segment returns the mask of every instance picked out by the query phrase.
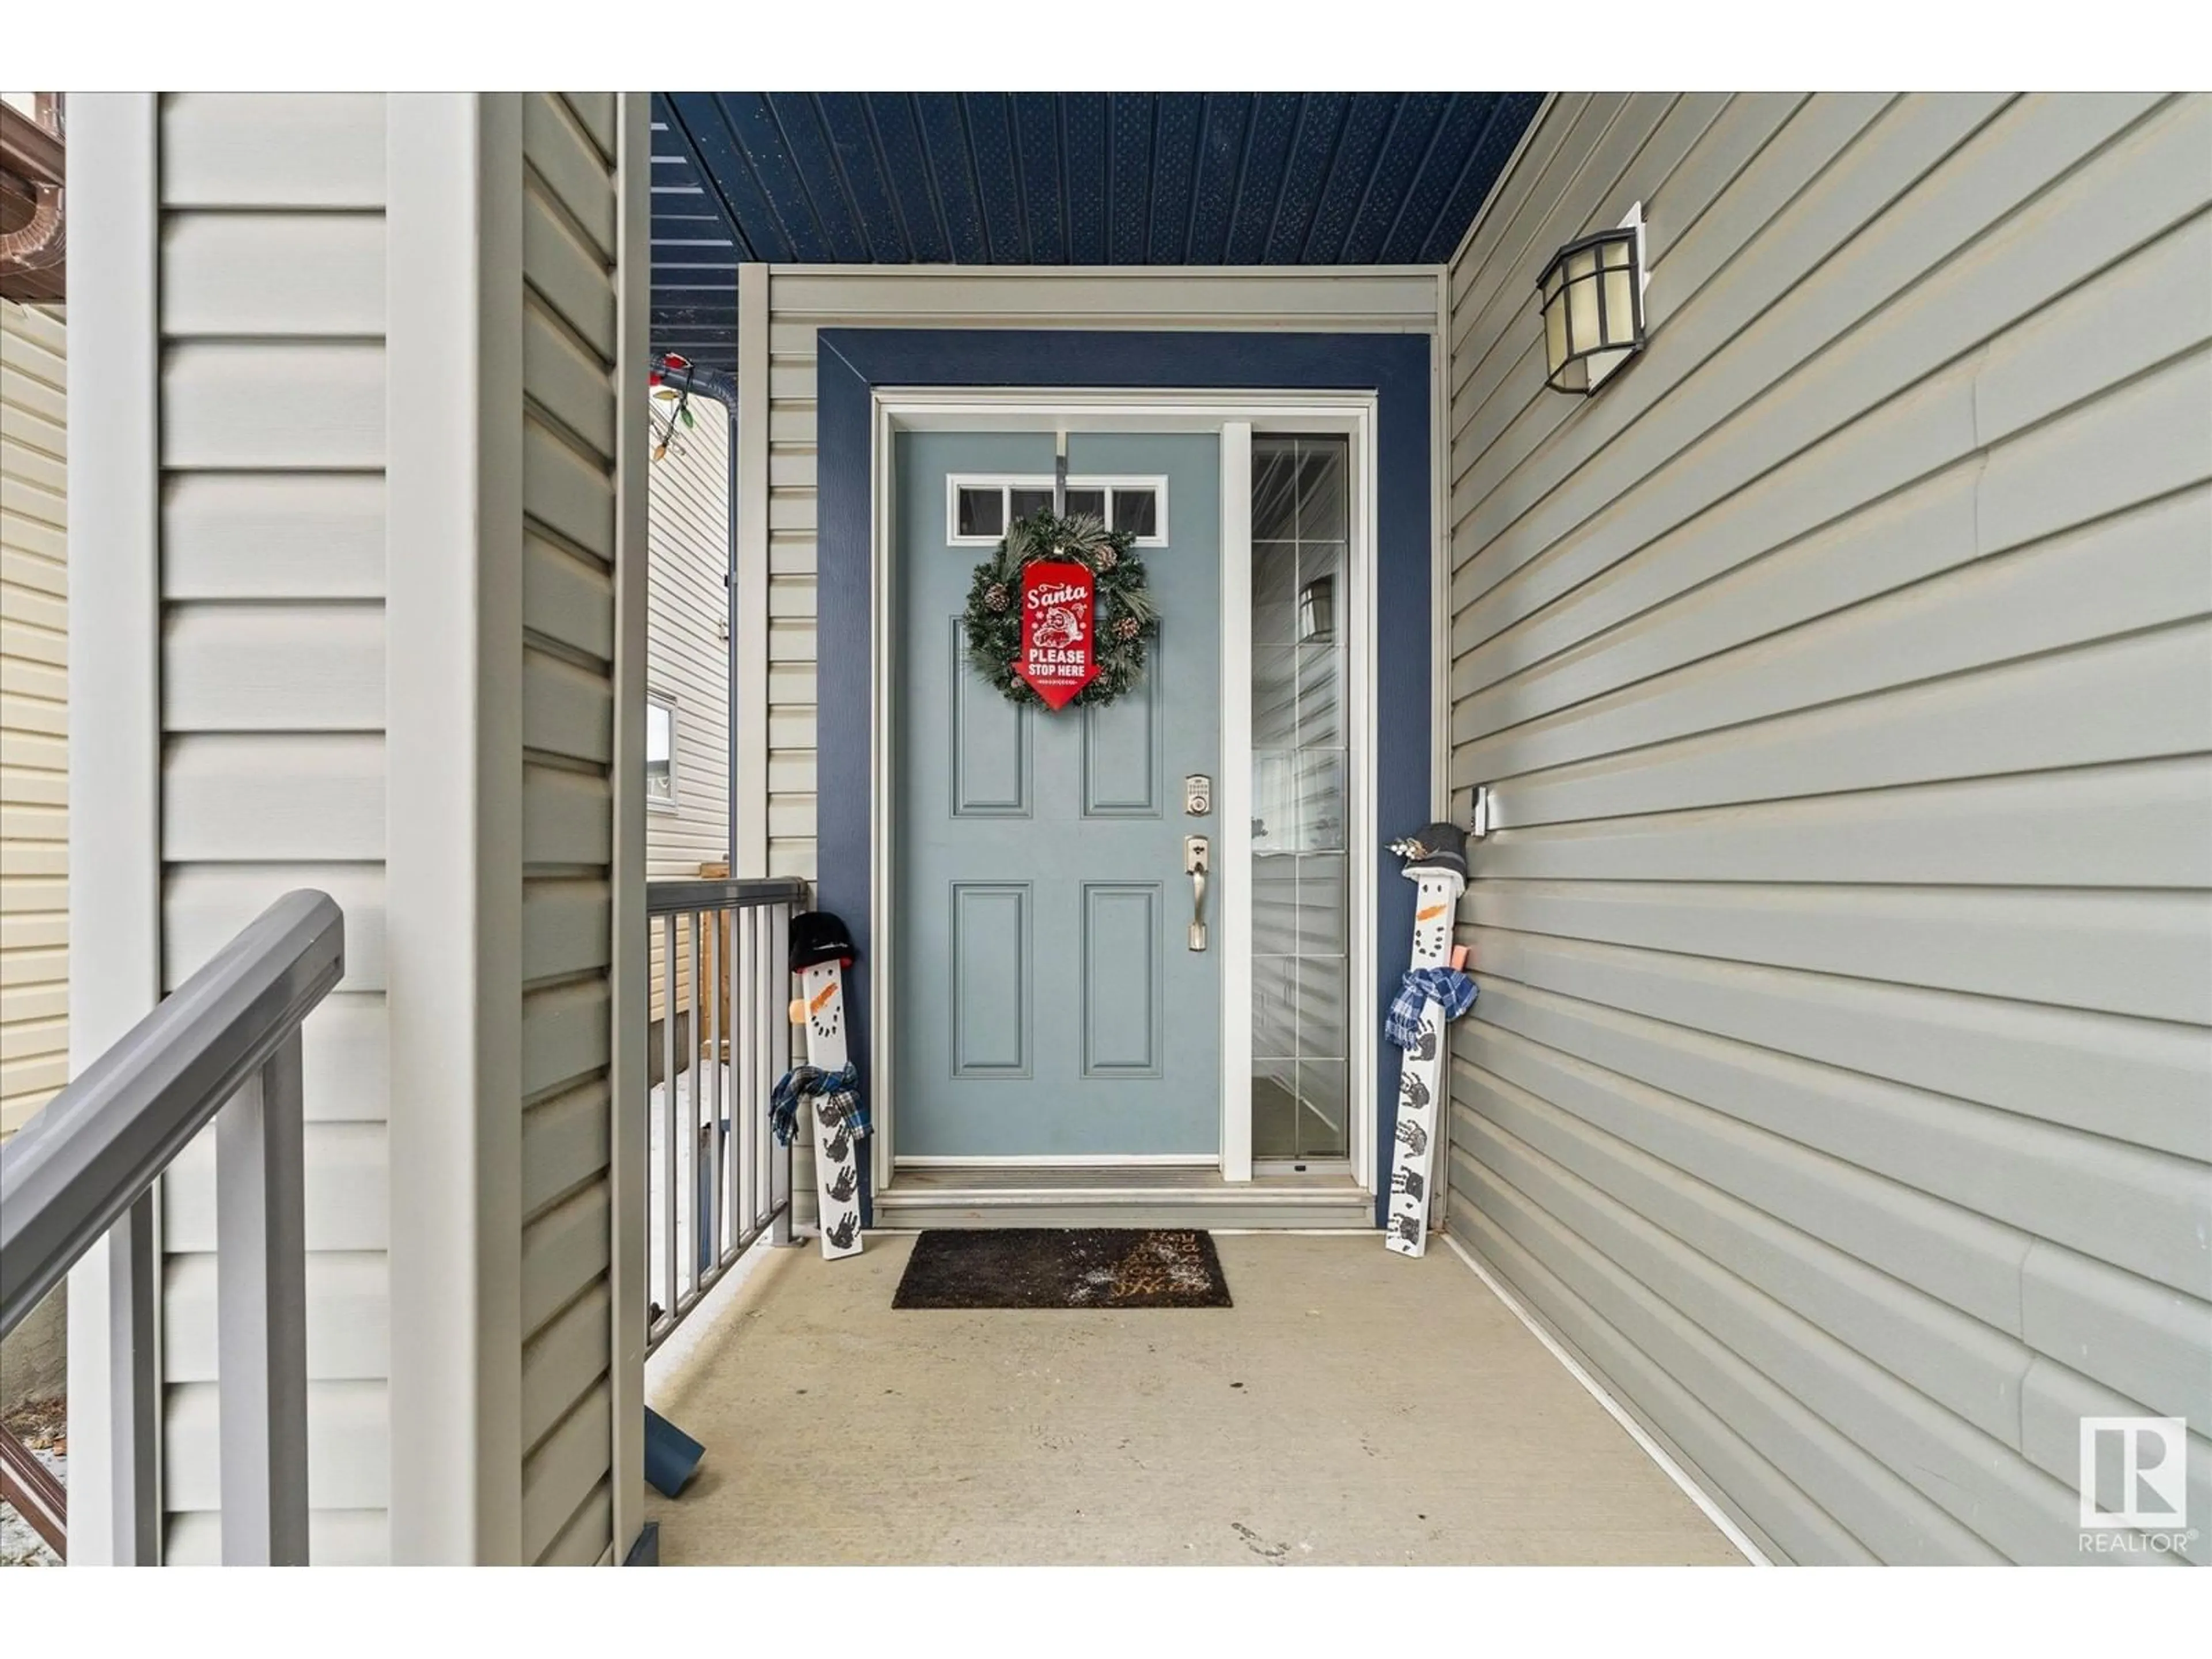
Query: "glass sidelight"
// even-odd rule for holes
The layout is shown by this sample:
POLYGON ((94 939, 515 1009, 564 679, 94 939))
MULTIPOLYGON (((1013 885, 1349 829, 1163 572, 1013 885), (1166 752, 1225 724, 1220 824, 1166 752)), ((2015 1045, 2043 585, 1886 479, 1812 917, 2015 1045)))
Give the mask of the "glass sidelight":
POLYGON ((1350 442, 1345 436, 1254 436, 1252 449, 1252 818, 1253 1155, 1256 1160, 1331 1160, 1350 1156, 1347 690, 1351 676, 1346 582, 1350 532, 1350 442))

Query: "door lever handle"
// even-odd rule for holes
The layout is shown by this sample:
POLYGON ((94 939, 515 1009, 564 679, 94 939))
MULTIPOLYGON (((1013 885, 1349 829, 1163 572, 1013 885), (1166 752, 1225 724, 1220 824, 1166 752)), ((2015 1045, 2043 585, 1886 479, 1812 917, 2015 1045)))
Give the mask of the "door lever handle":
POLYGON ((1210 869, 1210 840, 1205 836, 1188 836, 1184 842, 1186 871, 1192 877, 1194 890, 1194 910, 1188 933, 1188 948, 1194 952, 1207 950, 1207 931, 1205 917, 1205 903, 1210 869))

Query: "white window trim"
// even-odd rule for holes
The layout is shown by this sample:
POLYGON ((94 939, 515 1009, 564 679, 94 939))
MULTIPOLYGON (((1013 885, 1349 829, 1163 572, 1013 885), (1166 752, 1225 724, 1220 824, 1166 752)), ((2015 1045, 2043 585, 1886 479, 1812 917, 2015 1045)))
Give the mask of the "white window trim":
POLYGON ((679 744, 680 703, 677 697, 648 689, 647 695, 648 733, 651 708, 657 704, 668 709, 670 733, 669 753, 669 797, 665 800, 655 798, 647 787, 644 792, 645 805, 648 812, 663 816, 675 816, 680 813, 680 788, 678 759, 679 744))
MULTIPOLYGON (((949 546, 995 548, 1004 534, 962 534, 958 529, 958 505, 961 491, 997 489, 1001 495, 1001 526, 1012 522, 1008 493, 1014 489, 1051 490, 1054 482, 1053 475, 962 474, 947 476, 945 534, 949 546)), ((1068 489, 1146 489, 1154 493, 1157 502, 1155 533, 1136 538, 1134 546, 1158 549, 1170 544, 1170 516, 1168 480, 1164 476, 1085 475, 1069 477, 1068 489)))

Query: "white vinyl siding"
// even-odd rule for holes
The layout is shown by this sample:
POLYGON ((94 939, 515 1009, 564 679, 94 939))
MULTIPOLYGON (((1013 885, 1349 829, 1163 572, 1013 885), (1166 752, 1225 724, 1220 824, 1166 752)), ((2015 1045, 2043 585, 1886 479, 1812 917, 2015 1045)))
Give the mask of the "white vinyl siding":
MULTIPOLYGON (((311 1550, 318 1563, 385 1560, 389 1455, 384 889, 384 100, 377 95, 287 99, 194 94, 165 98, 161 119, 161 730, 162 989, 172 990, 282 892, 303 886, 329 890, 346 912, 347 974, 305 1030, 311 1550)), ((181 1157, 163 1188, 166 1559, 191 1564, 219 1557, 212 1141, 204 1138, 181 1157)))
MULTIPOLYGON (((673 699, 677 708, 674 765, 678 793, 673 812, 656 811, 647 816, 649 878, 697 878, 701 865, 729 860, 729 728, 730 661, 727 623, 730 531, 728 494, 730 420, 725 404, 696 394, 690 404, 696 424, 688 429, 678 424, 666 455, 652 464, 649 474, 648 683, 654 693, 673 699)), ((668 404, 653 404, 655 433, 665 426, 668 404)))
POLYGON ((522 969, 521 1559, 585 1565, 598 1561, 611 1544, 610 1074, 612 1006, 610 899, 613 878, 614 565, 616 549, 617 203, 613 137, 596 132, 603 95, 525 95, 523 514, 526 591, 573 591, 594 601, 567 611, 526 606, 523 639, 522 969))
MULTIPOLYGON (((728 504, 731 422, 726 407, 714 398, 694 395, 692 428, 678 425, 665 455, 651 465, 648 477, 648 686, 674 703, 674 810, 653 806, 647 815, 647 878, 696 878, 703 866, 730 861, 730 647, 727 636, 731 535, 728 504)), ((665 1013, 664 930, 657 923, 648 929, 650 1020, 658 1021, 665 1013)), ((678 946, 676 994, 679 1010, 693 1007, 691 950, 678 946)), ((649 1066, 662 1065, 664 1050, 656 1036, 648 1041, 649 1066)), ((654 404, 652 432, 665 427, 668 405, 654 404)))
POLYGON ((1451 1226, 1777 1556, 1807 1562, 2077 1562, 2075 1421, 2083 1414, 2188 1416, 2192 1506, 2212 1513, 2212 702, 2206 696, 2212 604, 2212 100, 2201 96, 1753 95, 1559 97, 1450 269, 1449 778, 1455 806, 1487 783, 1500 830, 1479 847, 1461 918, 1483 994, 1454 1042, 1451 1226), (1649 349, 1587 402, 1546 390, 1533 283, 1553 249, 1643 204, 1650 228, 1649 349))
POLYGON ((816 335, 823 326, 1434 332, 1437 317, 1437 279, 1430 270, 1355 268, 1152 270, 775 267, 769 273, 768 362, 741 362, 740 379, 766 372, 769 399, 763 485, 768 492, 766 777, 740 780, 744 789, 766 787, 768 875, 816 877, 816 335))
POLYGON ((66 1081, 68 1066, 67 589, 65 559, 65 329, 59 313, 0 301, 0 1139, 12 1133, 66 1081))

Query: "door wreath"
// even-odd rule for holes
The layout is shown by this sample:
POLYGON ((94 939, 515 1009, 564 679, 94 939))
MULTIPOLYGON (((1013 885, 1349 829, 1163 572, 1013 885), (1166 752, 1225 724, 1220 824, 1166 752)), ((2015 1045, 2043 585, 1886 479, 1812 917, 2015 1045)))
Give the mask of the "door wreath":
POLYGON ((1017 704, 1097 706, 1112 702, 1139 681, 1146 663, 1146 642, 1158 635, 1158 611, 1131 532, 1109 531, 1095 514, 1060 518, 1043 511, 1012 524, 993 557, 975 566, 964 617, 969 664, 985 681, 1017 704), (1044 586, 1024 575, 1036 565, 1079 567, 1066 573, 1083 580, 1044 586), (1066 587, 1086 585, 1092 590, 1089 617, 1066 601, 1066 587), (1041 647, 1064 667, 1057 682, 1035 666, 1041 647), (1026 639, 1024 617, 1031 618, 1026 639))

